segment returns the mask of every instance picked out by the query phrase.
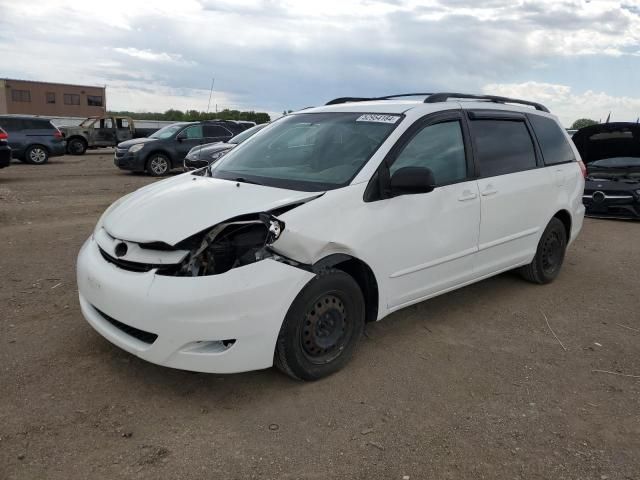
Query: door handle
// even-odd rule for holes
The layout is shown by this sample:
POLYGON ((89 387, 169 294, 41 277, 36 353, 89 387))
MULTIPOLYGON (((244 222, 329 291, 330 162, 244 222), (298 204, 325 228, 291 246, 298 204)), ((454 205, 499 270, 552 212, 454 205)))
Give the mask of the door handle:
POLYGON ((481 195, 484 196, 490 196, 498 193, 498 190, 494 189, 492 186, 488 186, 485 190, 481 192, 481 195))
POLYGON ((477 194, 469 190, 464 190, 459 198, 458 196, 458 201, 462 202, 467 201, 469 201, 477 198, 477 194))

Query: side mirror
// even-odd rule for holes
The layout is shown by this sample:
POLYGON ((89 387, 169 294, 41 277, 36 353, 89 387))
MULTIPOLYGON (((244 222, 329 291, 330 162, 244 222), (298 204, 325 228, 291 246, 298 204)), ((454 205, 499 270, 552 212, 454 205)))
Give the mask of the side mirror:
POLYGON ((429 168, 423 167, 404 167, 397 170, 392 176, 390 180, 390 190, 391 196, 397 196, 411 194, 427 193, 433 191, 435 187, 435 178, 433 173, 429 168))
POLYGON ((176 139, 178 142, 182 142, 183 140, 187 139, 187 135, 183 132, 181 132, 177 135, 176 139))

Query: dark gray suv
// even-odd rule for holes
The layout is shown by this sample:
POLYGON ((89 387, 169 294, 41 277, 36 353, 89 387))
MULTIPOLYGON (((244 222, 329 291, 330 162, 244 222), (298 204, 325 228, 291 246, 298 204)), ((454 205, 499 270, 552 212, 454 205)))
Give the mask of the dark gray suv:
POLYGON ((12 115, 0 115, 0 128, 4 129, 8 134, 9 145, 12 149, 13 157, 30 164, 45 164, 50 157, 65 155, 66 142, 60 130, 53 125, 49 119, 39 117, 12 115))

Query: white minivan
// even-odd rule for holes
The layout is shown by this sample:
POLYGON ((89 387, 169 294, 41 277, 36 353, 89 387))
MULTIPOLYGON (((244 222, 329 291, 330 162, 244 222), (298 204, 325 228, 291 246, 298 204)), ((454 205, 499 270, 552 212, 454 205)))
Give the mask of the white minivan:
POLYGON ((350 359, 366 324, 407 306, 517 267, 526 279, 547 284, 559 274, 567 246, 578 236, 583 220, 584 169, 579 154, 558 122, 541 104, 502 97, 444 93, 401 95, 371 99, 343 98, 278 119, 210 167, 149 185, 122 198, 108 208, 79 253, 77 269, 80 307, 87 321, 110 342, 150 362, 185 370, 228 373, 267 368, 273 364, 292 377, 311 381, 335 372, 350 359))

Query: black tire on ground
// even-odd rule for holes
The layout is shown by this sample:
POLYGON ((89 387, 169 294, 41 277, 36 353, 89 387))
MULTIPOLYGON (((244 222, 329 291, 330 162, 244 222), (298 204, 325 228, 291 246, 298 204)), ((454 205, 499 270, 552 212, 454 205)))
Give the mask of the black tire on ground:
POLYGON ((167 175, 171 169, 171 162, 169 158, 165 155, 160 153, 153 153, 147 161, 146 170, 148 174, 154 177, 161 177, 167 175))
POLYGON ((72 155, 82 155, 86 152, 87 148, 87 144, 85 140, 78 138, 73 138, 68 141, 67 147, 67 152, 72 155))
POLYGON ((329 375, 339 370, 349 361, 363 333, 365 321, 365 309, 364 298, 358 283, 348 274, 338 269, 327 269, 317 274, 300 292, 290 307, 282 325, 277 342, 274 357, 274 363, 279 370, 295 379, 308 380, 316 380, 329 375))
POLYGON ((554 217, 550 221, 542 235, 538 245, 535 257, 530 264, 520 268, 520 274, 527 280, 534 283, 543 284, 552 282, 558 275, 562 266, 565 254, 567 242, 567 236, 564 224, 559 219, 554 217))
POLYGON ((49 153, 45 146, 39 145, 30 145, 26 150, 24 154, 24 161, 29 164, 40 165, 44 164, 48 161, 49 157, 49 153))

